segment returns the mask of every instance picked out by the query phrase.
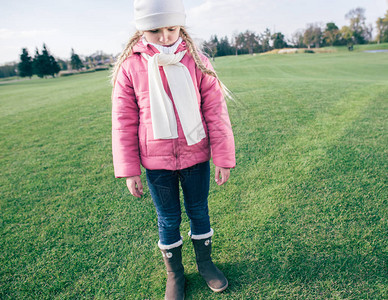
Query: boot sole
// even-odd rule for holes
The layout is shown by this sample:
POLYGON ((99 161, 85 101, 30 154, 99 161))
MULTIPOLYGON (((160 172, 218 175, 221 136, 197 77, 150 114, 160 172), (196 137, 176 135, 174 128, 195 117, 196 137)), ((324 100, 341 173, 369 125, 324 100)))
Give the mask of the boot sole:
POLYGON ((224 287, 218 289, 214 288, 209 285, 208 285, 210 289, 214 292, 221 292, 227 289, 228 285, 228 281, 227 281, 225 286, 222 286, 224 287))

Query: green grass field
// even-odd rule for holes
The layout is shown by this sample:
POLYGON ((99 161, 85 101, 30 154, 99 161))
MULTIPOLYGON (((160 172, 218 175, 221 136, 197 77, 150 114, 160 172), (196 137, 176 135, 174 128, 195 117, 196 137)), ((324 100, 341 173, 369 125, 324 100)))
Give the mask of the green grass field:
MULTIPOLYGON (((230 287, 221 295, 211 292, 196 271, 193 249, 186 233, 189 229, 188 218, 184 215, 182 227, 184 242, 183 256, 187 280, 186 299, 388 299, 388 258, 387 155, 388 53, 341 52, 337 53, 226 57, 217 59, 215 65, 223 81, 236 95, 237 103, 229 102, 229 111, 235 134, 238 164, 226 185, 220 188, 212 180, 209 202, 212 225, 214 229, 213 259, 229 278, 230 287)), ((130 196, 123 179, 114 179, 111 154, 110 90, 107 71, 54 79, 0 83, 1 119, 1 137, 0 278, 0 299, 163 299, 165 271, 158 245, 156 215, 148 189, 141 201, 130 196)))

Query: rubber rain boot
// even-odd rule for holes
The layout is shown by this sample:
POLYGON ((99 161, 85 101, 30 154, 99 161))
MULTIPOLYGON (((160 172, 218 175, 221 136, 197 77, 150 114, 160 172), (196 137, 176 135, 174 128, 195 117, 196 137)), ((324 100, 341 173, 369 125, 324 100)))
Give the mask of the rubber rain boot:
POLYGON ((216 292, 221 292, 225 290, 228 286, 228 281, 224 275, 213 263, 211 257, 211 246, 212 242, 210 237, 203 239, 195 239, 194 240, 192 236, 192 241, 194 248, 196 257, 197 267, 200 274, 205 280, 210 289, 216 292))
POLYGON ((182 245, 171 249, 160 249, 162 253, 164 261, 167 271, 167 279, 165 295, 165 300, 183 300, 184 298, 185 279, 184 274, 184 268, 182 262, 182 255, 181 253, 182 249, 182 245))

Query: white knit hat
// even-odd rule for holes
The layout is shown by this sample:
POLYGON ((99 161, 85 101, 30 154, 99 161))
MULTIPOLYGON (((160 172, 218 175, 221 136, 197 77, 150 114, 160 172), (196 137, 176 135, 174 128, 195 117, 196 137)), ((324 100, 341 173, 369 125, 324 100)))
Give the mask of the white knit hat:
POLYGON ((186 16, 182 0, 134 0, 134 7, 135 25, 137 30, 142 30, 142 31, 165 27, 180 26, 185 26, 185 20, 186 16))

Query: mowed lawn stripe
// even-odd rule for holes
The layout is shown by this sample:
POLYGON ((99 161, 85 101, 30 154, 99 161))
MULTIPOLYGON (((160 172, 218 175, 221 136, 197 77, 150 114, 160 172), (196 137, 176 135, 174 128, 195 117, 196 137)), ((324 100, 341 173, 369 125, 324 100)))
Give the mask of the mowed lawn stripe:
MULTIPOLYGON (((187 299, 378 299, 387 294, 387 283, 385 258, 387 225, 386 184, 387 105, 388 81, 386 54, 346 53, 335 54, 272 56, 249 56, 217 58, 216 66, 221 78, 236 95, 240 102, 228 104, 235 134, 238 164, 226 186, 219 188, 212 179, 209 201, 212 223, 215 230, 214 243, 214 259, 228 277, 231 286, 221 295, 212 293, 197 273, 192 247, 186 233, 189 228, 188 218, 183 214, 182 233, 184 240, 183 258, 188 281, 187 299)), ((165 271, 156 243, 158 239, 155 211, 147 188, 141 201, 128 196, 124 180, 113 179, 110 139, 110 89, 106 72, 49 80, 29 81, 0 85, 1 124, 4 136, 0 143, 2 151, 1 202, 1 241, 0 298, 32 298, 36 299, 73 298, 157 299, 163 297, 165 271)))
MULTIPOLYGON (((353 85, 342 98, 337 100, 322 113, 316 115, 312 121, 301 126, 295 134, 289 136, 289 140, 272 152, 258 159, 256 165, 242 170, 243 175, 233 182, 233 186, 221 196, 222 200, 213 211, 214 215, 230 212, 217 217, 221 224, 229 224, 223 228, 222 237, 233 241, 232 245, 242 245, 240 252, 233 252, 234 247, 220 246, 225 252, 225 265, 230 267, 230 271, 240 274, 236 277, 236 290, 244 290, 249 287, 246 295, 265 290, 270 294, 272 290, 282 289, 282 284, 293 286, 297 292, 294 296, 313 298, 320 295, 324 298, 340 292, 336 291, 350 284, 367 294, 371 283, 382 286, 385 281, 385 261, 383 252, 371 253, 360 259, 356 244, 342 245, 350 239, 347 235, 348 224, 344 224, 335 230, 331 230, 333 220, 343 217, 349 219, 358 212, 346 212, 347 205, 358 205, 359 198, 375 192, 371 200, 383 204, 387 194, 381 188, 381 183, 370 189, 357 188, 357 180, 348 183, 344 178, 345 183, 359 190, 353 195, 347 186, 347 194, 339 189, 330 190, 330 183, 335 175, 329 170, 336 167, 331 165, 332 150, 341 146, 342 140, 360 120, 364 112, 377 103, 382 105, 376 115, 384 115, 388 104, 384 101, 388 91, 387 85, 370 82, 366 85, 360 86, 353 85), (307 220, 313 223, 304 228, 306 222, 299 214, 307 208, 312 218, 315 209, 317 220, 307 220), (328 251, 317 252, 320 247, 339 248, 343 253, 337 251, 332 259, 328 251), (356 282, 373 269, 374 273, 370 278, 370 282, 356 282), (282 245, 279 249, 269 249, 278 237, 282 245), (288 232, 287 227, 279 226, 284 222, 291 222, 293 229, 288 232), (329 211, 334 206, 335 211, 325 217, 321 210, 329 211), (346 236, 342 242, 340 238, 332 240, 333 235, 346 236), (255 281, 245 285, 247 277, 252 279, 256 275, 255 281), (325 177, 317 176, 319 170, 325 170, 325 177), (275 263, 266 261, 272 261, 274 256, 281 261, 275 263), (355 257, 348 257, 350 251, 355 251, 355 257), (298 225, 298 219, 291 219, 296 215, 302 220, 298 225), (339 263, 343 263, 342 269, 336 269, 339 263), (310 286, 313 281, 318 281, 318 285, 310 286), (288 250, 298 248, 299 253, 288 250), (294 259, 294 263, 289 263, 286 259, 294 259), (296 277, 301 277, 293 282, 287 283, 296 277), (235 191, 232 196, 227 193, 231 190, 235 191), (336 286, 336 281, 345 279, 336 286), (326 275, 328 279, 319 283, 326 275), (291 232, 295 237, 286 236, 291 232), (363 260, 373 260, 366 264, 363 260), (341 277, 346 271, 348 276, 341 277), (230 260, 231 253, 236 254, 230 260), (346 263, 353 260, 353 265, 346 263), (321 291, 314 295, 316 289, 321 291), (280 232, 278 226, 285 232, 280 232), (304 243, 299 240, 307 239, 304 243), (327 267, 332 263, 334 267, 327 267), (321 195, 322 189, 326 192, 321 195), (265 247, 267 241, 269 248, 265 247), (335 195, 333 200, 331 193, 335 195), (232 234, 238 232, 237 236, 232 234)), ((384 233, 384 210, 379 212, 377 217, 375 209, 368 207, 361 210, 367 220, 372 216, 381 220, 372 229, 377 235, 384 233)), ((365 168, 355 176, 375 172, 374 167, 365 168)), ((382 139, 383 133, 380 126, 380 135, 371 139, 382 139)), ((382 180, 384 172, 376 175, 377 180, 382 180)), ((375 242, 375 246, 380 247, 384 245, 383 241, 375 242)), ((351 238, 360 238, 362 244, 363 233, 351 238)), ((384 162, 384 157, 380 153, 380 161, 384 162)), ((249 138, 247 144, 255 144, 249 138)), ((248 120, 249 113, 245 116, 244 121, 248 120)), ((335 182, 343 180, 335 177, 335 182)), ((352 219, 349 226, 354 227, 352 219)), ((359 163, 357 156, 354 163, 359 163)))

